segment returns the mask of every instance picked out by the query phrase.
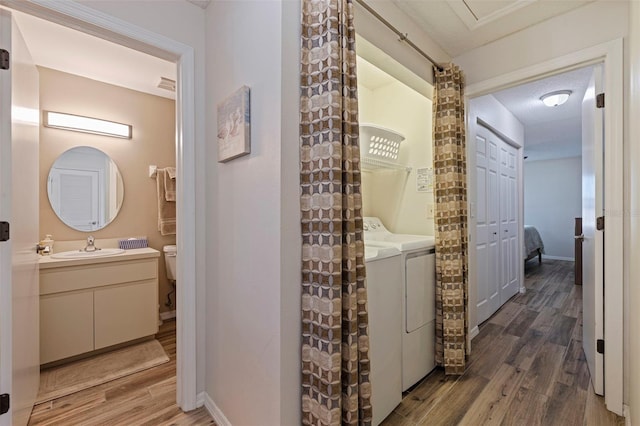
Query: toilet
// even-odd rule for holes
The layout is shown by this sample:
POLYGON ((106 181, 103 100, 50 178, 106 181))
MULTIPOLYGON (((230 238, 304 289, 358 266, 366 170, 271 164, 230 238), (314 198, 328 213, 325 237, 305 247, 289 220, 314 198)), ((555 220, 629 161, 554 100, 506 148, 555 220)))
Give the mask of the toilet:
POLYGON ((176 279, 176 267, 177 249, 177 245, 165 245, 163 248, 165 263, 167 277, 171 282, 175 283, 176 279))

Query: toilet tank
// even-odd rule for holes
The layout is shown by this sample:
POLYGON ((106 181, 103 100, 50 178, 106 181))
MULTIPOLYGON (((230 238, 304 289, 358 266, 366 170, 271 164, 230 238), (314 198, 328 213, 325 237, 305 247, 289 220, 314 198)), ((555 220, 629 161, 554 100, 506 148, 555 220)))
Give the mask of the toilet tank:
POLYGON ((176 267, 177 249, 177 245, 167 245, 163 247, 163 248, 167 278, 174 281, 176 280, 176 267))

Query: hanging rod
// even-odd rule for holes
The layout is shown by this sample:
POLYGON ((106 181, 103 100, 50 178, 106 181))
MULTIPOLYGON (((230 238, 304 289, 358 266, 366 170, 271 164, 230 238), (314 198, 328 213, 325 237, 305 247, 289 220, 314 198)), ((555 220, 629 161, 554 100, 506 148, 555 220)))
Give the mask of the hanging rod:
POLYGON ((434 65, 439 71, 443 71, 443 67, 422 50, 409 39, 407 33, 402 33, 388 21, 367 4, 364 0, 354 0, 359 4, 367 10, 371 14, 380 21, 398 36, 400 41, 404 41, 405 42, 422 56, 434 65))

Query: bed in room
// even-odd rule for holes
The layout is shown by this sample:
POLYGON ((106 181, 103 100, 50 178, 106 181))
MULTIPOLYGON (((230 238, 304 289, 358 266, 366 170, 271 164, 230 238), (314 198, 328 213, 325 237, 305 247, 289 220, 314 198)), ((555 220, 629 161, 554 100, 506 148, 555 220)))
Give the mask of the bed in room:
POLYGON ((525 255, 524 260, 525 262, 538 256, 539 264, 542 260, 542 255, 544 252, 544 245, 539 233, 535 226, 525 225, 524 228, 525 234, 524 239, 525 251, 525 255))

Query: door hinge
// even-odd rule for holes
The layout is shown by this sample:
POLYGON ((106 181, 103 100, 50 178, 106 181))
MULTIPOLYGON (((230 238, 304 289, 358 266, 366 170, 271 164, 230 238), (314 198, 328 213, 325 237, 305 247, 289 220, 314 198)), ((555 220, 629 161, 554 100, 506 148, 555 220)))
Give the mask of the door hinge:
POLYGON ((10 52, 4 49, 0 49, 0 69, 3 70, 9 70, 10 66, 10 52))
POLYGON ((600 93, 596 95, 596 107, 599 108, 604 108, 605 106, 605 93, 600 93))
POLYGON ((602 231, 600 230, 604 230, 605 226, 605 217, 603 216, 601 216, 596 218, 596 229, 602 231))
POLYGON ((604 343, 605 343, 603 339, 598 339, 597 342, 597 348, 596 348, 598 353, 603 354, 604 354, 605 347, 604 349, 604 343))
POLYGON ((8 412, 10 408, 10 395, 8 394, 1 394, 0 397, 0 415, 8 412))
POLYGON ((0 242, 8 241, 10 238, 10 226, 9 222, 0 221, 0 242))

